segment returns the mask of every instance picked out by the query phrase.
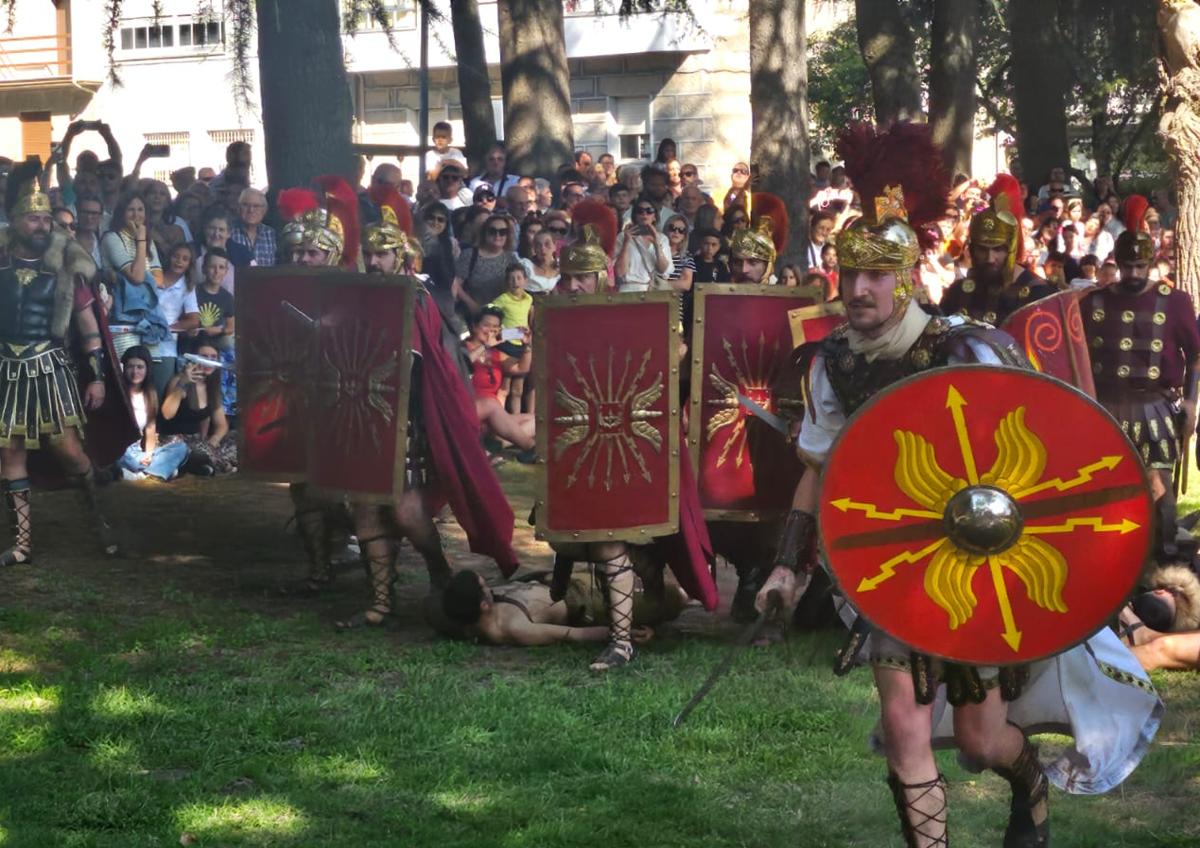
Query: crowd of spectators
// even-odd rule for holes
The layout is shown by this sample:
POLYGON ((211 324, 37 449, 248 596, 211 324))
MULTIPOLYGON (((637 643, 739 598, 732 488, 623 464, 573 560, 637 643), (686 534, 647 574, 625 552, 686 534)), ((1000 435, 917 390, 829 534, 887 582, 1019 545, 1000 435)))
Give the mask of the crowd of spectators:
MULTIPOLYGON (((682 293, 685 321, 694 284, 731 281, 729 246, 735 232, 752 225, 751 192, 770 189, 746 162, 735 163, 718 193, 672 139, 661 140, 653 161, 617 166, 613 156, 579 151, 550 179, 511 173, 503 145, 492 146, 476 173, 455 144, 450 124, 437 123, 416 185, 394 163, 379 164, 370 176, 370 185, 396 189, 412 206, 428 286, 445 320, 463 340, 480 421, 499 460, 501 445, 513 445, 522 461, 533 460, 534 368, 530 343, 540 300, 559 284, 558 258, 600 206, 610 209, 618 228, 609 250, 609 286, 623 293, 663 288, 682 293)), ((268 193, 251 185, 249 145, 231 143, 222 170, 183 168, 170 174, 170 184, 141 176, 142 166, 164 151, 147 144, 129 173, 107 124, 76 121, 45 168, 58 224, 91 254, 101 269, 110 329, 144 438, 127 453, 117 469, 123 476, 169 478, 181 468, 207 475, 237 468, 229 431, 236 423, 234 288, 240 271, 282 263, 268 193), (67 164, 72 139, 90 130, 100 134, 110 153, 104 161, 86 151, 67 164)), ((1062 289, 1106 284, 1117 278, 1111 250, 1121 229, 1121 199, 1106 175, 1089 182, 1078 172, 1056 167, 1035 191, 1022 182, 1025 250, 1020 265, 1062 289)), ((837 231, 859 213, 860 202, 842 167, 821 160, 812 173, 808 240, 789 251, 799 261, 779 263, 771 284, 810 288, 827 300, 838 296, 837 231)), ((940 242, 923 256, 917 270, 919 299, 935 305, 946 287, 969 271, 970 252, 964 249, 971 215, 987 203, 986 181, 959 175, 939 226, 940 242)), ((1158 250, 1153 279, 1174 282, 1174 205, 1168 192, 1158 191, 1146 220, 1158 250)), ((363 223, 379 220, 379 209, 361 187, 359 209, 363 223)))

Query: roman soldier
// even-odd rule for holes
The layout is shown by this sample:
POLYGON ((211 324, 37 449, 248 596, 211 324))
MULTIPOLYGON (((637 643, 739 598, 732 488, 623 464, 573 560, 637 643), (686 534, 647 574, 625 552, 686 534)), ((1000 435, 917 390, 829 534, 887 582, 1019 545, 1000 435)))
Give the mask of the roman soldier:
POLYGON ((1176 531, 1173 470, 1177 462, 1191 460, 1183 454, 1182 442, 1195 431, 1197 412, 1197 367, 1200 363, 1200 340, 1192 298, 1187 292, 1148 280, 1156 249, 1143 221, 1149 203, 1139 196, 1130 196, 1125 205, 1127 229, 1119 235, 1113 252, 1121 275, 1117 284, 1093 289, 1082 298, 1080 305, 1091 356, 1097 398, 1121 425, 1138 450, 1151 475, 1151 484, 1158 506, 1158 560, 1165 563, 1176 557, 1175 539, 1176 531))
MULTIPOLYGON (((712 555, 689 462, 681 456, 678 460, 679 476, 679 531, 670 536, 654 538, 650 544, 637 545, 623 541, 572 543, 551 543, 556 554, 553 598, 562 599, 575 562, 589 562, 602 578, 606 593, 610 633, 609 643, 589 667, 594 671, 605 671, 625 666, 634 659, 633 622, 635 571, 648 592, 661 594, 666 586, 662 578, 662 564, 669 564, 687 594, 700 600, 710 609, 715 608, 717 595, 709 568, 712 555)), ((607 290, 609 257, 600 241, 600 235, 593 225, 584 224, 581 238, 564 248, 559 260, 560 280, 552 294, 559 297, 602 293, 607 290)))
POLYGON ((105 554, 114 555, 119 551, 111 528, 98 507, 95 468, 84 447, 84 429, 88 411, 98 411, 104 402, 110 367, 90 285, 97 269, 89 254, 63 232, 53 228, 50 199, 39 188, 40 161, 32 158, 16 166, 8 177, 4 203, 9 223, 0 263, 0 465, 3 491, 14 538, 12 546, 0 554, 0 567, 33 562, 32 524, 27 450, 49 449, 72 484, 83 491, 105 554), (88 379, 81 397, 71 348, 76 345, 84 360, 83 370, 88 379))
MULTIPOLYGON (((793 607, 817 565, 819 477, 835 440, 853 414, 879 393, 903 379, 941 366, 968 362, 1023 367, 1026 359, 1008 335, 962 316, 930 317, 913 302, 913 272, 923 249, 919 234, 943 213, 949 181, 927 125, 899 123, 886 130, 856 125, 842 134, 836 148, 864 202, 864 215, 837 235, 841 293, 848 321, 825 339, 809 370, 809 404, 797 439, 798 451, 808 466, 800 482, 778 546, 774 569, 756 600, 760 610, 770 609, 772 592, 779 592, 787 608, 793 607)), ((872 631, 848 604, 841 604, 842 617, 853 622, 850 641, 837 658, 840 673, 861 662, 872 664, 881 703, 882 747, 888 763, 890 785, 908 847, 948 846, 945 782, 933 756, 932 737, 941 720, 944 702, 933 703, 942 682, 953 705, 953 732, 947 740, 979 768, 990 768, 1010 783, 1013 795, 1004 846, 1044 846, 1048 840, 1047 779, 1034 746, 1011 717, 1005 700, 1019 696, 1021 677, 1019 670, 961 666, 928 659, 881 631, 872 631)), ((1130 701, 1147 709, 1129 746, 1108 759, 1098 756, 1092 766, 1105 766, 1104 786, 1082 791, 1102 791, 1122 779, 1143 751, 1157 724, 1156 699, 1128 686, 1130 701)), ((1082 647, 1069 660, 1100 676, 1104 672, 1082 647)), ((861 446, 865 456, 877 457, 881 446, 861 446)), ((1113 699, 1114 714, 1123 707, 1113 699)))
POLYGON ((1054 293, 1057 289, 1025 268, 1014 279, 1014 270, 1024 256, 1024 240, 1019 183, 1009 174, 1000 174, 989 188, 990 206, 974 215, 970 222, 968 247, 972 265, 967 276, 951 285, 944 294, 940 303, 941 311, 947 315, 960 315, 997 326, 1016 309, 1054 293))
MULTIPOLYGON (((340 628, 383 625, 393 617, 395 564, 399 543, 406 538, 425 560, 432 587, 443 589, 450 577, 450 568, 433 518, 447 500, 467 533, 473 551, 493 557, 507 576, 517 568, 517 558, 512 549, 513 513, 479 441, 473 401, 442 341, 444 323, 429 293, 422 285, 418 290, 414 318, 416 327, 409 397, 405 492, 389 506, 361 502, 352 505, 356 532, 374 597, 370 608, 339 624, 340 628)), ((393 187, 382 190, 372 187, 370 196, 381 212, 381 221, 367 225, 362 234, 363 259, 368 273, 414 276, 420 272, 421 247, 411 232, 412 222, 408 206, 393 187)))
POLYGON ((736 231, 730 241, 730 270, 732 283, 775 284, 774 263, 779 253, 786 247, 789 223, 785 203, 775 195, 764 192, 756 192, 752 197, 753 216, 750 227, 736 231))

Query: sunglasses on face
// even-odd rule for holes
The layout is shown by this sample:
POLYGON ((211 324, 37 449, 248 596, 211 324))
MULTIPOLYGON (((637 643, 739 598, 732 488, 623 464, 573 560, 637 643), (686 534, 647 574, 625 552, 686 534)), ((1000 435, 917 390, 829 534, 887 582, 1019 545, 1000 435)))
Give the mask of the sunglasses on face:
POLYGON ((546 227, 546 231, 558 235, 566 235, 568 231, 567 227, 554 226, 546 227))
POLYGON ((447 222, 447 218, 443 216, 433 216, 426 218, 427 223, 433 223, 444 224, 447 222))
POLYGON ((475 202, 484 202, 493 201, 497 198, 494 193, 489 191, 480 193, 475 196, 475 202))
POLYGON ((749 174, 748 169, 740 168, 734 168, 732 171, 733 174, 744 174, 742 175, 749 174))
POLYGON ((668 233, 686 234, 687 230, 686 227, 680 226, 672 226, 667 228, 668 233))
POLYGON ((638 207, 635 212, 640 215, 650 214, 651 215, 655 213, 655 210, 651 207, 638 207))
POLYGON ((462 176, 457 174, 444 174, 440 176, 441 180, 460 182, 463 180, 462 176))
POLYGON ((499 236, 505 238, 508 234, 508 228, 488 228, 486 231, 488 236, 495 237, 499 236))

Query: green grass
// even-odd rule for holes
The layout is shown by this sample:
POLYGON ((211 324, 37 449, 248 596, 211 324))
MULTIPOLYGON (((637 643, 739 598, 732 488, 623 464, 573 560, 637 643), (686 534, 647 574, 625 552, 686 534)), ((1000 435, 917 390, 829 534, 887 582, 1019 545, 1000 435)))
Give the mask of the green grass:
MULTIPOLYGON (((330 604, 283 604, 258 589, 234 561, 205 560, 199 572, 167 568, 151 556, 114 573, 85 561, 57 570, 50 556, 0 607, 0 846, 13 846, 259 846, 581 846, 899 846, 882 760, 865 750, 877 707, 867 673, 836 679, 827 668, 838 635, 797 636, 776 649, 749 651, 679 731, 669 722, 726 648, 729 627, 689 610, 686 634, 667 632, 625 673, 599 678, 586 671, 594 646, 517 651, 435 641, 413 621, 402 632, 332 634, 330 604)), ((1195 737, 1200 685, 1193 674, 1157 676, 1168 705, 1168 720, 1150 757, 1122 789, 1098 799, 1053 795, 1054 846, 1194 846, 1200 843, 1200 746, 1195 737)), ((197 523, 225 508, 204 493, 256 500, 264 517, 240 519, 268 536, 260 567, 279 578, 295 572, 298 544, 278 529, 283 497, 249 481, 217 481, 216 488, 132 489, 128 509, 200 510, 197 523)), ((992 775, 970 776, 941 754, 950 785, 954 846, 998 846, 1007 808, 1007 786, 992 775)), ((505 481, 527 502, 527 469, 505 467, 505 481)), ((353 609, 366 593, 363 584, 344 581, 340 603, 353 609)), ((236 537, 242 525, 232 518, 223 531, 236 537)))

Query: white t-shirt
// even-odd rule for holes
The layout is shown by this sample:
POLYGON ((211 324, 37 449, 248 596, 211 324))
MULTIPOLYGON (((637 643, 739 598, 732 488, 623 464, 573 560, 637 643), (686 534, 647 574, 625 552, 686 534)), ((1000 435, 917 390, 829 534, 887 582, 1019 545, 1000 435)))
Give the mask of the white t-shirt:
MULTIPOLYGON (((656 254, 654 249, 640 240, 630 246, 628 253, 628 263, 627 270, 620 282, 620 291, 647 291, 655 273, 668 278, 673 275, 674 267, 669 240, 665 234, 656 231, 655 235, 661 255, 667 258, 667 268, 659 273, 654 265, 656 254)), ((626 239, 626 231, 618 234, 613 256, 620 256, 626 239)))
MULTIPOLYGON (((160 311, 169 326, 178 321, 183 314, 200 312, 195 291, 188 291, 185 278, 182 277, 171 286, 157 289, 160 311)), ((176 336, 173 332, 170 338, 154 345, 151 353, 158 357, 174 357, 178 355, 176 336)))
POLYGON ((144 431, 148 422, 148 417, 144 392, 130 392, 130 401, 135 420, 140 431, 144 431))

